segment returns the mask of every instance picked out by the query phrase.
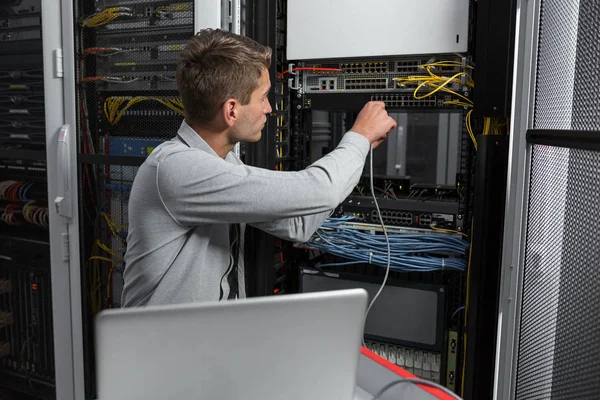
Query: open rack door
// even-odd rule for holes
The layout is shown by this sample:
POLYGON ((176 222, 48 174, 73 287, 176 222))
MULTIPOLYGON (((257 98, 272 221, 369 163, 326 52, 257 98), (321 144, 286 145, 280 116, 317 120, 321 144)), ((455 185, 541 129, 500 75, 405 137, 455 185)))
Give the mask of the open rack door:
POLYGON ((589 85, 600 77, 598 63, 589 59, 599 53, 600 28, 596 22, 600 12, 597 2, 586 0, 567 2, 552 0, 520 0, 518 4, 519 16, 511 150, 505 231, 497 358, 496 399, 527 399, 540 396, 585 399, 597 398, 600 384, 596 378, 599 373, 598 297, 596 288, 600 282, 597 265, 600 254, 600 228, 594 223, 600 209, 600 94, 589 85))

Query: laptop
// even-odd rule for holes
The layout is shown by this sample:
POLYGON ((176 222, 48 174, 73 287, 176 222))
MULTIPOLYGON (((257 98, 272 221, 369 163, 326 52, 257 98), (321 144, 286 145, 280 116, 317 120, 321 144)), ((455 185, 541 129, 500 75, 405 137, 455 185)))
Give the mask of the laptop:
POLYGON ((266 400, 272 399, 301 400, 313 399, 348 400, 364 397, 365 393, 355 393, 357 367, 368 295, 362 288, 336 291, 256 298, 214 303, 204 303, 105 310, 98 315, 95 322, 97 388, 98 400, 141 400, 190 399, 205 400, 223 399, 266 400))

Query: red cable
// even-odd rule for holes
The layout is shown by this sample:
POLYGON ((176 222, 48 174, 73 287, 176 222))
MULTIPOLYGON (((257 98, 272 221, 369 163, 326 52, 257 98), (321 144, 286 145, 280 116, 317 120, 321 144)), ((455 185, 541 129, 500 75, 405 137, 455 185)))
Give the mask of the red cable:
MULTIPOLYGON (((343 70, 336 68, 325 68, 305 67, 299 67, 297 68, 293 68, 292 71, 297 71, 301 70, 308 71, 323 71, 336 72, 340 72, 343 70)), ((283 77, 286 74, 290 72, 289 70, 285 70, 285 71, 281 73, 276 77, 279 79, 283 77)))
POLYGON ((92 48, 88 48, 84 49, 83 53, 84 55, 100 53, 100 52, 113 51, 117 51, 120 49, 114 48, 94 47, 90 47, 92 48))

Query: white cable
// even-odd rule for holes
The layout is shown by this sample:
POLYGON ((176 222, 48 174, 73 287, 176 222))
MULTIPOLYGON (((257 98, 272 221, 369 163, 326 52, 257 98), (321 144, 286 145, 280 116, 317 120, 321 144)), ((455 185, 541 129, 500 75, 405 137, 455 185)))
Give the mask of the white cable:
POLYGON ((400 384, 407 383, 411 383, 417 385, 422 385, 431 387, 439 390, 443 392, 452 398, 458 400, 463 400, 462 399, 445 387, 433 382, 429 381, 419 378, 403 378, 391 382, 386 385, 377 393, 373 396, 372 400, 380 400, 384 393, 393 387, 400 384))
MULTIPOLYGON (((384 234, 386 239, 387 249, 387 264, 384 279, 378 291, 371 301, 367 309, 365 316, 365 321, 363 325, 366 328, 366 321, 369 313, 373 305, 381 293, 384 288, 388 278, 390 269, 391 261, 391 248, 389 239, 386 228, 384 224, 380 209, 375 195, 373 177, 374 173, 373 168, 373 148, 371 145, 370 152, 370 185, 371 195, 375 204, 379 220, 384 234)), ((364 333, 364 327, 363 330, 363 345, 365 348, 364 333)))

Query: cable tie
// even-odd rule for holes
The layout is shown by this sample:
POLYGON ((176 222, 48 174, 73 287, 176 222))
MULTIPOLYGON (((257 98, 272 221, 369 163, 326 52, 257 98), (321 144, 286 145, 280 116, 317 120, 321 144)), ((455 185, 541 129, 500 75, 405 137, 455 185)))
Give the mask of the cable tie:
POLYGON ((368 263, 371 264, 372 258, 373 253, 370 251, 369 254, 369 259, 368 263))
POLYGON ((444 271, 445 265, 445 260, 446 259, 442 258, 442 271, 444 271))

